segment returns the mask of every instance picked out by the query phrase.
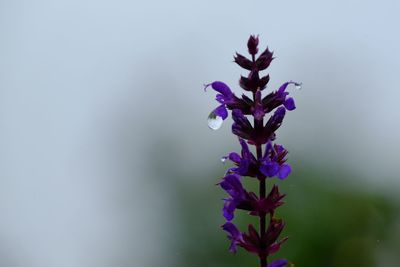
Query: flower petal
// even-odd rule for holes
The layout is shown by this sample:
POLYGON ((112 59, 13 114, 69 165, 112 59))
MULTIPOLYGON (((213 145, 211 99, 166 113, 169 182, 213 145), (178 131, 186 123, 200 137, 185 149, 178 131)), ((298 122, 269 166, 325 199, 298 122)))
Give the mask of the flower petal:
POLYGON ((228 113, 226 108, 224 104, 219 106, 214 110, 214 112, 215 114, 220 117, 224 120, 228 117, 228 113))
POLYGON ((278 174, 278 178, 283 180, 284 179, 291 173, 291 169, 290 165, 286 164, 282 164, 280 168, 278 174))
POLYGON ((223 230, 224 230, 229 233, 228 237, 231 241, 231 245, 230 246, 229 251, 233 253, 236 253, 236 248, 237 244, 241 242, 242 238, 242 234, 241 233, 233 223, 229 222, 227 222, 222 226, 223 230))
POLYGON ((224 177, 222 182, 220 184, 221 187, 230 195, 235 198, 243 198, 245 194, 244 192, 245 192, 243 187, 240 181, 240 176, 239 176, 235 174, 229 174, 224 177))
POLYGON ((284 82, 286 83, 282 84, 278 90, 278 92, 282 93, 283 92, 285 91, 288 85, 293 84, 295 87, 296 85, 296 88, 301 86, 301 83, 299 83, 292 81, 288 81, 290 82, 284 82))
POLYGON ((242 138, 246 139, 250 139, 254 131, 252 124, 250 122, 247 118, 242 112, 242 111, 238 109, 234 109, 232 112, 232 120, 233 118, 234 122, 232 125, 232 132, 236 135, 242 138))
POLYGON ((210 86, 216 91, 220 93, 225 96, 231 96, 232 94, 232 92, 228 86, 224 83, 220 81, 216 81, 206 85, 204 89, 205 90, 210 86))
POLYGON ((296 108, 294 100, 291 96, 290 98, 287 98, 284 103, 285 108, 288 110, 290 110, 290 111, 295 109, 296 108))
POLYGON ((260 167, 260 171, 265 175, 268 177, 272 177, 276 175, 279 171, 280 170, 279 165, 278 163, 274 162, 266 162, 260 167))
POLYGON ((280 86, 278 90, 279 94, 280 93, 286 92, 285 91, 287 87, 290 83, 291 82, 286 82, 280 86))
POLYGON ((235 163, 238 164, 240 164, 241 160, 241 159, 240 155, 235 152, 231 152, 228 156, 229 160, 230 160, 235 163))
POLYGON ((268 267, 285 267, 288 263, 289 262, 285 259, 279 259, 275 260, 268 265, 268 267))
POLYGON ((224 217, 227 221, 231 221, 234 217, 234 212, 236 208, 236 204, 233 199, 226 199, 223 201, 225 201, 222 212, 224 217))

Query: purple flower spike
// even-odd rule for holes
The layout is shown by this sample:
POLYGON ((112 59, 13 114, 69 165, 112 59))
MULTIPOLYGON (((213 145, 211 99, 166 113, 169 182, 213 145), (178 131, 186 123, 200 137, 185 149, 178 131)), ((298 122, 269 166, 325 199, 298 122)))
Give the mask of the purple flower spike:
POLYGON ((248 40, 247 47, 250 56, 245 56, 238 53, 234 56, 234 62, 248 72, 239 78, 239 86, 245 91, 239 99, 224 82, 217 81, 206 85, 205 90, 210 87, 217 92, 216 99, 219 104, 211 113, 208 119, 209 127, 217 130, 228 116, 230 110, 233 121, 232 133, 238 137, 241 148, 240 153, 232 152, 222 158, 223 163, 228 159, 235 165, 228 168, 219 186, 229 194, 224 200, 222 213, 227 222, 222 227, 228 234, 230 242, 229 251, 235 254, 238 246, 250 253, 257 255, 260 267, 286 267, 289 262, 285 259, 278 259, 271 262, 268 257, 278 251, 287 238, 279 238, 285 225, 282 219, 275 217, 277 208, 284 204, 283 199, 286 194, 281 194, 277 185, 270 184, 270 178, 275 177, 282 180, 286 179, 292 171, 291 166, 286 162, 288 151, 281 145, 274 143, 277 137, 276 132, 281 126, 287 112, 296 109, 296 103, 287 90, 287 86, 292 85, 299 89, 301 84, 290 81, 283 84, 276 90, 262 96, 270 80, 269 74, 260 73, 268 68, 274 58, 273 53, 268 47, 259 53, 259 37, 253 34, 248 40), (248 231, 243 233, 231 222, 234 218, 236 210, 246 211, 249 215, 259 217, 259 226, 257 230, 252 224, 248 225, 248 231), (241 182, 246 176, 257 180, 259 184, 258 193, 247 191, 241 182))
POLYGON ((242 241, 242 235, 241 233, 233 223, 229 222, 227 222, 221 227, 227 232, 229 233, 228 238, 231 242, 229 249, 230 252, 232 253, 236 253, 237 249, 237 245, 241 243, 242 241))
POLYGON ((279 259, 275 260, 268 265, 268 267, 283 267, 287 266, 288 262, 286 259, 279 259))

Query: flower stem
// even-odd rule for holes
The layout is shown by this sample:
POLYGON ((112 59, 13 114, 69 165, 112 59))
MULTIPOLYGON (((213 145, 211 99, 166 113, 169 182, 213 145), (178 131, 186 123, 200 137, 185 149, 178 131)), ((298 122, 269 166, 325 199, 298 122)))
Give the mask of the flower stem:
MULTIPOLYGON (((264 240, 264 238, 266 230, 266 214, 264 213, 260 213, 262 214, 259 214, 260 219, 259 220, 260 224, 259 225, 260 236, 261 240, 264 240)), ((258 177, 259 179, 259 198, 261 199, 265 198, 266 194, 266 182, 265 177, 258 177)), ((260 256, 260 267, 266 267, 267 265, 267 261, 266 256, 260 256)), ((262 158, 262 149, 261 145, 257 145, 257 158, 260 159, 262 158)), ((263 241, 261 245, 262 246, 264 246, 263 241)))
MULTIPOLYGON (((259 229, 261 242, 261 246, 264 250, 265 249, 265 245, 263 241, 266 233, 266 214, 264 213, 260 213, 259 216, 259 229)), ((266 177, 260 174, 257 178, 258 178, 259 182, 259 199, 262 199, 266 197, 266 177)), ((264 126, 263 118, 258 120, 254 118, 254 127, 256 132, 261 134, 264 126)), ((256 144, 256 152, 257 160, 260 161, 263 155, 262 154, 262 145, 260 144, 256 144)), ((264 255, 259 255, 260 259, 260 267, 267 267, 267 257, 264 255)), ((254 91, 253 93, 253 100, 256 107, 257 103, 256 94, 254 91)), ((252 61, 255 66, 255 56, 253 53, 252 57, 252 61)))
MULTIPOLYGON (((260 213, 259 216, 259 227, 261 242, 261 246, 265 249, 265 245, 263 242, 266 231, 266 214, 264 213, 260 213)), ((266 197, 266 177, 260 174, 257 178, 258 178, 259 182, 259 198, 262 199, 266 197)), ((263 119, 259 120, 254 119, 254 123, 255 131, 260 133, 261 131, 262 133, 263 125, 263 119)), ((260 161, 263 156, 262 153, 262 145, 257 143, 256 148, 256 152, 257 160, 260 161)), ((266 256, 259 256, 260 258, 260 267, 267 267, 267 260, 266 256)), ((255 96, 253 93, 254 101, 256 101, 255 96)))

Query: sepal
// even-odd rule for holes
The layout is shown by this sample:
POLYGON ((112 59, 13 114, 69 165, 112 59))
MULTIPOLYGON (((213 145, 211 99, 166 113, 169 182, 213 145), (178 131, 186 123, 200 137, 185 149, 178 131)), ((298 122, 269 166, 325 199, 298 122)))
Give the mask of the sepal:
POLYGON ((273 59, 273 52, 270 51, 268 47, 264 50, 264 52, 260 54, 260 55, 256 61, 256 65, 259 71, 266 70, 264 69, 268 68, 273 59))
POLYGON ((234 62, 238 64, 239 66, 243 68, 251 71, 254 67, 254 63, 249 59, 238 53, 237 52, 235 57, 234 55, 234 62))

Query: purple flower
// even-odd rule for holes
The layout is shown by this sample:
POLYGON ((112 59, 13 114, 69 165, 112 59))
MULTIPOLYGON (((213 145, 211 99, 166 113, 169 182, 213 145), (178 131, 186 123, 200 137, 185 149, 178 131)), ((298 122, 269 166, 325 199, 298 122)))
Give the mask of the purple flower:
POLYGON ((271 142, 267 142, 264 156, 262 159, 262 164, 260 170, 264 175, 268 177, 272 177, 276 176, 280 179, 284 179, 290 174, 291 170, 290 165, 286 164, 286 156, 288 152, 282 145, 275 144, 273 147, 271 142))
POLYGON ((268 265, 268 267, 283 267, 287 266, 288 262, 286 259, 279 259, 275 260, 268 265))
POLYGON ((252 139, 254 135, 254 129, 250 122, 249 121, 244 115, 241 110, 235 108, 232 112, 232 117, 234 121, 232 125, 232 132, 236 135, 244 139, 251 140, 253 140, 252 139))
POLYGON ((265 143, 270 140, 274 140, 275 138, 275 132, 281 125, 286 113, 286 109, 283 107, 279 107, 269 119, 264 127, 262 143, 265 143))
POLYGON ((228 238, 231 242, 229 249, 230 252, 235 253, 236 253, 237 249, 237 245, 243 242, 243 239, 242 234, 233 223, 229 222, 226 222, 222 227, 222 229, 229 233, 228 238))
POLYGON ((296 88, 300 88, 302 84, 295 82, 291 81, 283 83, 278 90, 269 94, 262 99, 262 104, 265 112, 267 113, 282 105, 288 110, 293 110, 296 108, 295 103, 293 98, 289 97, 286 96, 290 93, 286 92, 286 88, 291 84, 293 84, 296 88))
POLYGON ((227 158, 233 162, 234 162, 237 167, 232 168, 228 169, 227 173, 234 173, 238 174, 242 176, 249 176, 256 177, 258 169, 257 160, 251 152, 245 140, 241 139, 239 139, 242 148, 241 152, 241 156, 235 152, 231 152, 227 157, 224 158, 227 158))
POLYGON ((294 110, 295 108, 295 106, 294 99, 290 97, 288 98, 286 98, 286 94, 287 95, 289 94, 285 91, 288 85, 293 84, 297 87, 301 85, 300 84, 292 81, 288 82, 287 82, 282 85, 281 86, 278 90, 278 94, 282 95, 280 96, 285 96, 285 99, 283 103, 283 104, 287 110, 294 110))
POLYGON ((240 181, 240 176, 236 174, 230 174, 224 177, 222 182, 220 182, 220 186, 231 196, 234 198, 244 198, 245 194, 245 190, 242 185, 240 181))
POLYGON ((256 197, 252 194, 247 192, 243 187, 240 181, 240 176, 236 174, 227 174, 219 184, 230 196, 230 198, 224 199, 223 215, 227 221, 231 221, 234 217, 234 211, 238 208, 247 210, 251 209, 253 203, 256 197))
POLYGON ((219 106, 210 113, 215 115, 220 117, 224 120, 227 118, 228 114, 226 107, 227 104, 230 104, 235 102, 235 96, 228 86, 224 83, 220 81, 216 81, 206 85, 204 89, 206 92, 206 90, 210 85, 212 89, 213 89, 219 93, 216 95, 216 99, 221 105, 219 106))

